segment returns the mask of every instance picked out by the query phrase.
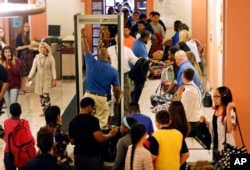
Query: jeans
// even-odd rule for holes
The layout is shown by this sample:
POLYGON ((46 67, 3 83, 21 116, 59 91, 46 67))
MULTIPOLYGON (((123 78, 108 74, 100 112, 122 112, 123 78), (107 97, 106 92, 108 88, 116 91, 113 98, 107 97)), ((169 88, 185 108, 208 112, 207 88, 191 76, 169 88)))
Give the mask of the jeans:
POLYGON ((144 87, 145 82, 141 83, 140 84, 138 83, 134 83, 134 90, 132 95, 133 97, 132 98, 132 102, 138 103, 143 89, 144 87))
POLYGON ((6 105, 7 107, 7 113, 8 117, 10 117, 10 113, 9 108, 12 103, 16 103, 18 99, 20 89, 9 89, 11 90, 7 90, 4 96, 6 105))

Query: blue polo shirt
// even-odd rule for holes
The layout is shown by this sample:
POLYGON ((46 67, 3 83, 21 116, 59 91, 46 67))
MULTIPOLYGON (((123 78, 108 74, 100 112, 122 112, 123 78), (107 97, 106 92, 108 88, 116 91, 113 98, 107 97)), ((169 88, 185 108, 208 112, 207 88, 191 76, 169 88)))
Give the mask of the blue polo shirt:
POLYGON ((86 72, 86 90, 88 91, 97 93, 102 94, 110 94, 111 89, 111 85, 114 86, 120 86, 119 75, 117 70, 113 67, 106 61, 102 60, 97 60, 89 53, 88 52, 85 56, 86 72))
POLYGON ((202 86, 199 80, 198 75, 195 69, 191 63, 187 60, 188 61, 184 61, 180 66, 177 74, 177 88, 185 83, 183 82, 182 78, 182 74, 183 72, 186 68, 190 68, 193 69, 195 73, 194 76, 193 80, 194 82, 200 90, 203 95, 203 93, 204 91, 202 86))
POLYGON ((147 133, 150 134, 154 132, 152 121, 148 116, 138 113, 132 113, 134 114, 129 114, 128 116, 133 118, 137 120, 139 122, 145 125, 147 133))
POLYGON ((146 59, 147 61, 148 59, 148 54, 145 43, 139 39, 138 39, 133 43, 132 50, 134 52, 135 56, 140 57, 142 57, 146 59))

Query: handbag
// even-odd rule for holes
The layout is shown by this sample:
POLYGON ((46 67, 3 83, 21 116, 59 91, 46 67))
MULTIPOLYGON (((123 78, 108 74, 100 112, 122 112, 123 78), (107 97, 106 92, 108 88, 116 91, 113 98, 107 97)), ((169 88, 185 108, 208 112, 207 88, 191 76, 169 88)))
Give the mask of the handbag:
MULTIPOLYGON (((224 149, 221 151, 220 156, 219 162, 218 164, 220 169, 230 169, 230 155, 233 154, 248 154, 247 149, 244 143, 240 127, 238 119, 236 119, 236 123, 238 126, 239 130, 242 143, 243 146, 242 147, 238 147, 230 145, 231 144, 226 143, 226 134, 227 128, 225 128, 225 136, 224 149)), ((236 110, 235 113, 236 115, 236 110)))
POLYGON ((155 93, 150 96, 150 101, 152 106, 154 107, 158 105, 161 105, 166 103, 166 101, 171 101, 172 99, 172 95, 170 94, 163 94, 162 92, 162 88, 165 84, 165 81, 161 81, 161 82, 156 89, 155 93), (160 92, 157 91, 161 90, 160 91, 160 92))
POLYGON ((211 135, 207 126, 205 122, 199 122, 197 126, 195 127, 194 132, 194 137, 199 144, 205 149, 211 150, 209 149, 211 149, 211 145, 212 141, 211 135))
POLYGON ((206 107, 212 107, 212 97, 210 93, 209 92, 205 92, 205 95, 203 99, 203 106, 206 107))

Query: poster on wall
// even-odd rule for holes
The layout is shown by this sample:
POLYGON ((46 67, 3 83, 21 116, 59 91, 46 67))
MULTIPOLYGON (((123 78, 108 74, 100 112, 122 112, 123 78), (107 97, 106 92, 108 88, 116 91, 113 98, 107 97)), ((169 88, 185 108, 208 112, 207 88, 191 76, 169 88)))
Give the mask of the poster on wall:
POLYGON ((166 26, 166 27, 171 28, 173 27, 173 24, 176 19, 176 0, 157 0, 156 3, 156 9, 161 15, 161 21, 162 19, 166 26))
POLYGON ((20 23, 21 23, 20 17, 16 17, 18 18, 12 18, 12 24, 13 28, 15 28, 20 27, 20 23))

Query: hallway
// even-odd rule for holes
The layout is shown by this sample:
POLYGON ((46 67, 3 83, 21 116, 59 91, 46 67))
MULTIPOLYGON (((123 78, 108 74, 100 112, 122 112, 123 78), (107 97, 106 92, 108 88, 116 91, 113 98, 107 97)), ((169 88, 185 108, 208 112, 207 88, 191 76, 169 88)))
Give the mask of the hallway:
MULTIPOLYGON (((45 121, 44 117, 40 117, 41 112, 41 108, 39 98, 39 96, 33 93, 27 93, 24 95, 20 95, 18 101, 22 107, 22 113, 21 117, 29 120, 30 125, 34 136, 36 139, 36 134, 39 128, 45 125, 45 121)), ((75 95, 75 80, 57 80, 57 87, 52 90, 51 97, 52 105, 58 105, 61 110, 62 115, 66 109, 69 103, 75 95)), ((142 95, 139 102, 140 104, 141 112, 146 115, 147 115, 151 118, 154 125, 154 129, 157 130, 154 123, 155 121, 155 114, 151 112, 150 95, 153 94, 160 81, 161 80, 148 80, 145 84, 142 95)), ((186 141, 189 148, 190 154, 189 160, 187 161, 191 163, 201 159, 211 161, 212 159, 212 152, 205 150, 193 139, 187 138, 186 141)), ((3 152, 5 144, 3 140, 0 140, 0 170, 4 170, 3 159, 3 152)), ((212 114, 212 108, 203 108, 204 114, 208 119, 212 114)), ((68 149, 68 153, 73 157, 73 146, 69 143, 68 149)), ((3 122, 6 118, 6 112, 0 116, 0 124, 3 124, 3 122)), ((30 88, 31 92, 34 89, 34 83, 30 88)), ((78 114, 72 112, 69 114, 78 114)), ((68 122, 71 120, 65 120, 68 122)))

